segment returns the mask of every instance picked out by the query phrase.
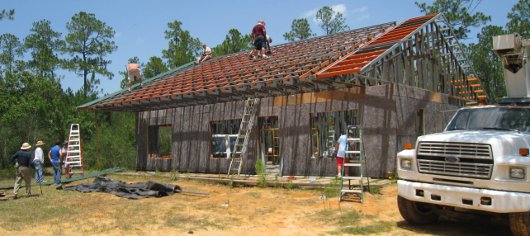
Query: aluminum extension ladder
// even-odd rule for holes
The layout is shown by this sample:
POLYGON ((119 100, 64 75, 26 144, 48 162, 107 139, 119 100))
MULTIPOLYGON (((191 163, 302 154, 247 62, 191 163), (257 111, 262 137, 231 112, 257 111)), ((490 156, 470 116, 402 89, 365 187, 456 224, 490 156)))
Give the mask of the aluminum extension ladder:
POLYGON ((251 133, 257 113, 260 100, 259 98, 250 98, 245 101, 245 106, 243 115, 240 126, 239 132, 238 132, 234 147, 234 152, 232 152, 231 159, 228 171, 228 175, 232 175, 235 174, 240 175, 243 164, 243 159, 246 153, 251 133))
POLYGON ((64 162, 65 164, 66 173, 69 179, 73 174, 79 174, 84 175, 84 171, 81 147, 81 143, 80 128, 79 124, 71 124, 68 142, 66 157, 64 162))
POLYGON ((365 158, 362 139, 362 129, 358 126, 348 126, 348 132, 353 134, 347 138, 346 154, 342 171, 340 188, 339 201, 358 201, 362 203, 364 199, 364 192, 365 180, 367 183, 369 189, 369 177, 365 177, 363 172, 365 163, 365 158), (357 169, 353 171, 359 175, 348 176, 345 172, 345 167, 357 169))

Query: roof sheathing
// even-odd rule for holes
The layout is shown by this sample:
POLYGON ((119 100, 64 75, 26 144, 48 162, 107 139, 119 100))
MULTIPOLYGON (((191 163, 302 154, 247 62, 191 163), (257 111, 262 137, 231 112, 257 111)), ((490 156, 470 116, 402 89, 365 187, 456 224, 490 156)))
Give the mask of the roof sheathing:
POLYGON ((131 92, 118 94, 112 97, 88 106, 82 106, 82 109, 125 111, 141 111, 183 106, 221 102, 256 96, 266 96, 296 93, 307 90, 313 90, 315 86, 308 80, 301 80, 299 76, 322 65, 326 65, 355 49, 356 42, 372 38, 396 24, 391 22, 332 35, 319 37, 292 43, 288 43, 272 47, 273 55, 268 59, 252 60, 248 59, 248 52, 242 52, 214 58, 199 65, 189 67, 158 80, 147 83, 141 88, 137 88, 131 92))
MULTIPOLYGON (((82 110, 86 110, 90 108, 92 106, 102 102, 106 100, 127 92, 128 92, 128 89, 122 89, 110 94, 87 103, 78 106, 78 109, 82 110)), ((190 62, 168 71, 155 76, 155 77, 144 80, 144 83, 149 83, 153 81, 158 80, 172 74, 177 72, 189 66, 195 64, 192 62, 190 62)), ((142 86, 139 84, 133 84, 130 89, 135 89, 142 86)))
POLYGON ((413 34, 433 20, 438 19, 442 15, 429 15, 409 19, 397 25, 393 22, 363 28, 327 36, 323 36, 297 42, 284 44, 273 47, 273 56, 268 59, 263 59, 255 61, 248 59, 248 52, 242 52, 214 58, 199 65, 187 67, 147 83, 141 88, 137 88, 131 92, 120 93, 102 100, 81 106, 80 109, 86 109, 116 111, 145 111, 239 100, 249 97, 262 97, 297 93, 309 91, 317 91, 331 88, 338 82, 337 78, 346 75, 355 75, 362 79, 364 69, 377 61, 390 52, 413 34))

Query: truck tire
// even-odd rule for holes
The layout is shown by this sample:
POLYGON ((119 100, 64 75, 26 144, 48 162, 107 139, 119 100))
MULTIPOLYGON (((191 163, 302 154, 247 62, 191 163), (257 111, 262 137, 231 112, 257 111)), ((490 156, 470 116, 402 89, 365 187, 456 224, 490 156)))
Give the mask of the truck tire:
POLYGON ((413 225, 424 225, 431 224, 437 222, 439 217, 434 210, 432 204, 411 201, 400 196, 398 196, 398 205, 399 211, 403 218, 409 223, 413 225))
POLYGON ((514 236, 526 236, 530 235, 530 212, 524 212, 520 213, 511 213, 509 216, 510 228, 514 236))

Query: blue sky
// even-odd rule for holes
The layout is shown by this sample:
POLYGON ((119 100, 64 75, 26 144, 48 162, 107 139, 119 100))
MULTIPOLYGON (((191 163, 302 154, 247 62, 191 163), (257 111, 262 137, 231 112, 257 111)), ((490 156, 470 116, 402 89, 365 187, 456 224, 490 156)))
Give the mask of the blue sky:
MULTIPOLYGON (((412 0, 376 0, 366 1, 276 0, 260 1, 238 0, 188 0, 184 1, 166 0, 139 1, 135 0, 47 0, 43 1, 15 0, 0 0, 0 9, 16 9, 15 20, 0 20, 0 34, 11 33, 22 39, 28 34, 33 22, 43 19, 51 20, 53 29, 66 35, 66 24, 72 16, 80 11, 94 13, 98 19, 104 21, 116 31, 115 39, 118 49, 107 58, 113 61, 109 68, 115 75, 114 79, 101 78, 101 87, 106 94, 118 90, 121 78, 117 77, 119 71, 124 70, 128 58, 136 56, 144 63, 152 56, 161 56, 161 51, 167 47, 168 42, 164 37, 164 32, 167 28, 167 23, 178 19, 183 23, 182 28, 189 31, 192 36, 213 47, 222 42, 230 28, 235 28, 244 33, 249 33, 256 21, 262 19, 266 21, 268 34, 273 38, 273 45, 284 43, 283 34, 290 30, 292 19, 305 17, 309 19, 313 32, 321 36, 323 32, 314 21, 314 13, 323 6, 331 6, 336 10, 342 12, 349 27, 353 29, 391 21, 400 21, 417 16, 422 15, 412 0)), ((487 0, 481 2, 475 11, 481 11, 492 17, 491 24, 504 26, 507 21, 506 15, 518 0, 487 0)), ((62 81, 63 88, 69 87, 77 91, 82 85, 82 78, 72 73, 60 72, 64 77, 62 81)), ((470 36, 473 41, 477 32, 475 30, 470 36)), ((431 3, 433 0, 417 1, 431 3)))

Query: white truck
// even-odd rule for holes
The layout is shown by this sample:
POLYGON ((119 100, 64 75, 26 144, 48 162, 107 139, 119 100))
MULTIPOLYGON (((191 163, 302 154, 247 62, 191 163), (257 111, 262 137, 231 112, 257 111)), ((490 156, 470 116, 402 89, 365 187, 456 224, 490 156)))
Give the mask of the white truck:
POLYGON ((496 105, 490 105, 460 108, 455 114, 443 132, 418 137, 414 148, 403 150, 397 154, 398 192, 398 207, 403 218, 411 224, 422 225, 433 223, 437 221, 441 212, 445 210, 472 213, 490 213, 508 217, 513 235, 530 235, 530 157, 529 153, 530 143, 530 63, 528 59, 530 52, 530 41, 521 39, 517 34, 494 36, 494 52, 503 59, 506 87, 508 96, 496 105))

